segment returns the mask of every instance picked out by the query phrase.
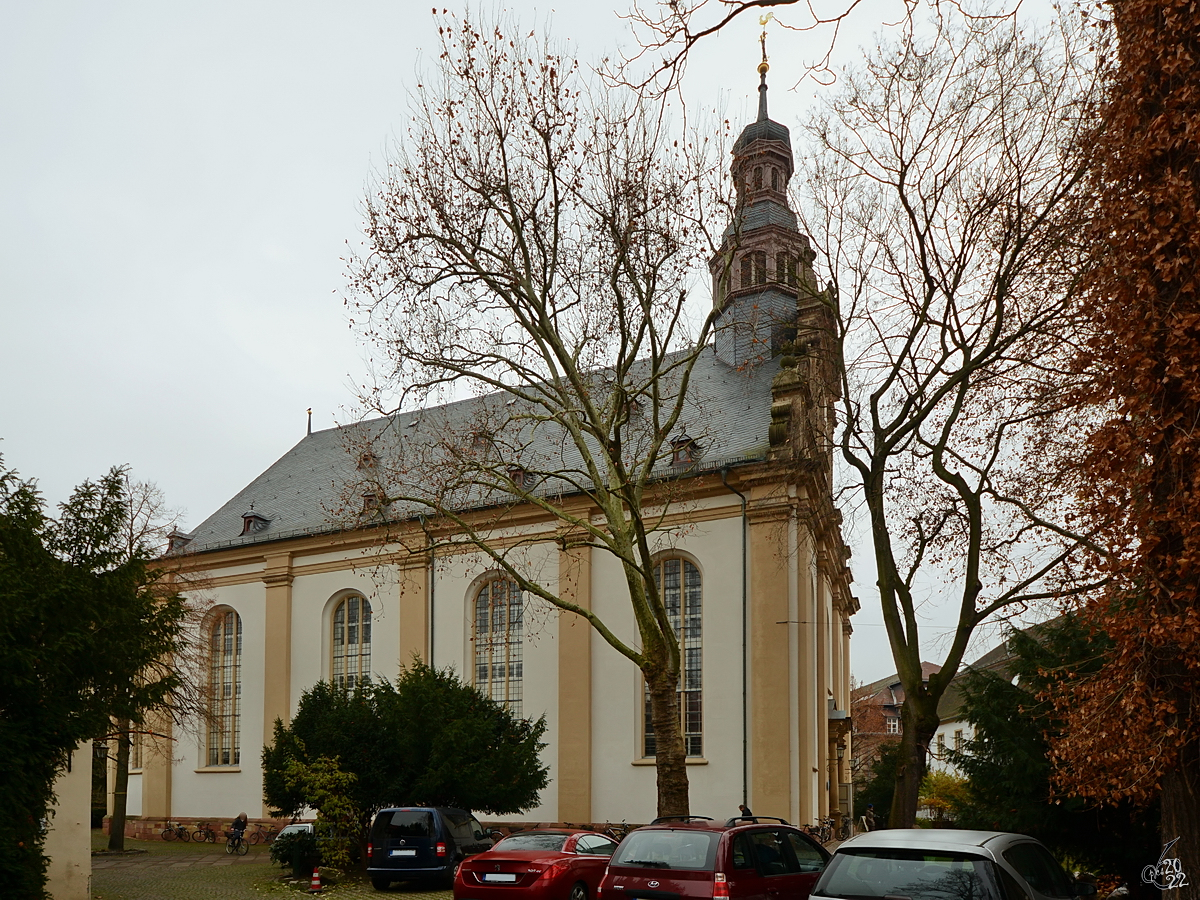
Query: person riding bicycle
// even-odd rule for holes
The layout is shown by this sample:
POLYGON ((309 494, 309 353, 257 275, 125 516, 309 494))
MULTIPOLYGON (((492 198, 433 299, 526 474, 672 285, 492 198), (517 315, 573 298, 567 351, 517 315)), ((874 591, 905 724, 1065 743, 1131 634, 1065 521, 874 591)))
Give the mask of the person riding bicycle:
POLYGON ((231 826, 231 830, 238 840, 244 840, 246 828, 248 827, 248 817, 246 813, 242 811, 233 822, 231 826))

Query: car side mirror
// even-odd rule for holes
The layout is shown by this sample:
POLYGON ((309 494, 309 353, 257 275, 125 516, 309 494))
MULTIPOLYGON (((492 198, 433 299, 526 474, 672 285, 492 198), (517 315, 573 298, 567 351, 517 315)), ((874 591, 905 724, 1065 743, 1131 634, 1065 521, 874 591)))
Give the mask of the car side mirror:
POLYGON ((487 837, 483 832, 477 831, 474 834, 474 839, 477 841, 481 841, 487 837))

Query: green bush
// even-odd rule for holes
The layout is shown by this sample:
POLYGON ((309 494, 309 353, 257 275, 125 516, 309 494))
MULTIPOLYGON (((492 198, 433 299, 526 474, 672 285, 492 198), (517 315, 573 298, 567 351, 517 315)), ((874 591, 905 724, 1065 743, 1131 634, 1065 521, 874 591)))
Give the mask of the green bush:
POLYGON ((284 867, 291 867, 293 877, 301 878, 311 874, 312 869, 322 863, 315 834, 311 832, 293 832, 280 837, 270 846, 270 854, 272 861, 284 867))

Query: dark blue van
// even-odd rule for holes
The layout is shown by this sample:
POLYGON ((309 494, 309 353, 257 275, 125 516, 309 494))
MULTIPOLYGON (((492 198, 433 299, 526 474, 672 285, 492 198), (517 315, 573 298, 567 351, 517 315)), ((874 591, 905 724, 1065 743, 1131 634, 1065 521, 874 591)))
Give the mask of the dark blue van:
POLYGON ((493 841, 469 811, 454 808, 402 807, 381 810, 376 816, 370 830, 367 847, 368 861, 367 873, 376 890, 386 890, 394 880, 431 880, 451 887, 458 866, 463 859, 491 848, 493 841))

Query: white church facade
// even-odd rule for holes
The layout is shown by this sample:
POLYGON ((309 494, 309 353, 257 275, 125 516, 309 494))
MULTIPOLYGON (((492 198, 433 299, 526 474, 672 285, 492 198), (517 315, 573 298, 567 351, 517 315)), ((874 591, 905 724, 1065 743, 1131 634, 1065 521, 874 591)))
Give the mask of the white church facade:
MULTIPOLYGON (((128 799, 131 832, 155 834, 165 820, 228 820, 241 811, 264 817, 260 755, 276 719, 289 721, 303 692, 320 680, 344 684, 365 677, 393 679, 413 656, 458 673, 525 717, 545 716, 550 783, 536 807, 512 819, 561 823, 648 822, 655 814, 655 771, 641 673, 580 618, 521 595, 479 552, 463 546, 441 555, 416 551, 421 532, 417 521, 391 523, 412 540, 383 540, 376 526, 344 527, 330 513, 364 461, 348 449, 380 420, 309 435, 190 534, 178 535, 168 559, 182 571, 204 574, 209 609, 202 625, 211 711, 205 722, 135 752, 128 799)), ((687 487, 687 501, 672 507, 654 557, 667 604, 678 611, 686 666, 680 687, 693 813, 721 817, 734 815, 744 798, 755 812, 805 824, 837 811, 848 795, 851 618, 858 608, 832 492, 833 310, 830 296, 817 291, 808 241, 799 231, 785 193, 793 165, 788 130, 766 115, 764 82, 759 119, 745 129, 734 148, 733 174, 739 186, 740 211, 714 264, 714 301, 723 314, 715 342, 697 361, 688 400, 706 422, 703 454, 683 461, 676 480, 687 487), (799 339, 803 350, 780 360, 779 351, 799 339)), ((543 584, 597 613, 628 641, 636 632, 621 564, 600 550, 561 547, 553 518, 531 506, 512 510, 497 541, 519 536, 543 584)), ((399 414, 389 424, 411 436, 455 411, 446 408, 399 414)))

